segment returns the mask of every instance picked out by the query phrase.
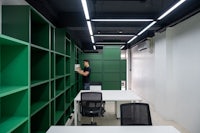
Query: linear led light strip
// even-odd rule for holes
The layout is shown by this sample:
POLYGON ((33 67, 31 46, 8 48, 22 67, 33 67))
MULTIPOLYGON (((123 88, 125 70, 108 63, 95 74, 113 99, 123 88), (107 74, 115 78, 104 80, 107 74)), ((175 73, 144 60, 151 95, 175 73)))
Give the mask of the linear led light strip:
MULTIPOLYGON (((160 20, 167 16, 169 14, 178 7, 184 2, 187 0, 181 0, 178 2, 164 13, 159 17, 158 18, 157 20, 160 20)), ((137 34, 137 36, 135 36, 128 41, 127 43, 130 43, 134 40, 140 35, 143 33, 156 23, 158 21, 154 21, 150 23, 150 24, 137 34)))
POLYGON ((90 21, 99 22, 146 22, 153 21, 153 19, 93 19, 90 21))
POLYGON ((126 44, 126 42, 96 42, 96 44, 126 44))
POLYGON ((86 20, 89 20, 90 19, 89 12, 87 4, 87 1, 85 0, 81 0, 84 12, 86 20))
MULTIPOLYGON (((85 0, 81 0, 83 8, 83 10, 85 15, 85 19, 86 19, 89 32, 91 38, 91 42, 94 44, 95 42, 94 38, 93 33, 92 27, 90 19, 89 12, 87 4, 87 1, 85 0)), ((95 45, 93 45, 93 49, 96 50, 96 46, 95 45)))
POLYGON ((98 37, 131 37, 135 35, 131 35, 119 34, 97 34, 93 36, 98 37))

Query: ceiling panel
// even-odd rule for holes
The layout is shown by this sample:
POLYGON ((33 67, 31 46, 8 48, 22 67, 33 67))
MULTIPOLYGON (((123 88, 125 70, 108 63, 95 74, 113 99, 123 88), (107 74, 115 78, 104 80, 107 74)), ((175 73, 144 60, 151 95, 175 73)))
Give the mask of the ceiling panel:
MULTIPOLYGON (((55 26, 65 28, 67 32, 71 34, 72 38, 76 39, 78 45, 84 50, 92 50, 94 44, 92 44, 87 25, 83 10, 81 3, 81 0, 50 0, 46 1, 42 0, 25 0, 34 7, 52 22, 55 26)), ((113 19, 113 18, 120 19, 142 19, 140 18, 154 19, 155 20, 167 10, 180 0, 87 0, 87 3, 91 19, 96 19, 100 18, 113 19)), ((126 46, 129 47, 139 41, 149 36, 153 36, 155 32, 159 30, 164 29, 168 26, 176 24, 198 12, 200 8, 200 0, 186 0, 183 4, 165 18, 163 20, 159 21, 134 41, 126 46)), ((137 34, 149 24, 152 22, 92 22, 92 29, 94 34, 137 34)), ((131 37, 121 37, 117 36, 115 37, 95 37, 95 42, 102 41, 107 41, 111 42, 120 41, 127 42, 131 37)))

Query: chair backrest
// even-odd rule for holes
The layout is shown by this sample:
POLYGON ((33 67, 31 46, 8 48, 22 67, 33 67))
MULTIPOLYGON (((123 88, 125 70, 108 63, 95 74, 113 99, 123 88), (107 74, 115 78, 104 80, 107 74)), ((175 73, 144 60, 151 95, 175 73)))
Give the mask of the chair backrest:
POLYGON ((152 125, 151 117, 150 112, 149 105, 146 103, 129 103, 125 104, 121 104, 120 106, 121 116, 121 125, 152 125))
POLYGON ((91 116, 89 117, 97 116, 101 116, 102 114, 102 107, 103 103, 102 98, 102 93, 100 92, 82 92, 81 95, 81 114, 84 116, 91 116))

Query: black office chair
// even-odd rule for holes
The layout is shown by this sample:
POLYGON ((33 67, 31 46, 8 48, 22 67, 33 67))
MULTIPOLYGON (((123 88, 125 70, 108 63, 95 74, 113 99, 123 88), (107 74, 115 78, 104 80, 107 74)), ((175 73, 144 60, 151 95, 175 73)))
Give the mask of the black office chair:
POLYGON ((152 125, 151 117, 150 112, 149 105, 146 103, 129 103, 125 104, 121 104, 120 106, 121 116, 121 125, 152 125))
MULTIPOLYGON (((80 109, 82 116, 86 116, 91 117, 91 125, 96 125, 96 122, 94 122, 94 117, 99 117, 103 116, 104 112, 105 112, 104 103, 102 100, 102 93, 100 92, 82 92, 81 95, 81 99, 80 106, 81 104, 80 108, 81 107, 80 109)), ((89 125, 87 124, 81 124, 84 125, 89 125)))

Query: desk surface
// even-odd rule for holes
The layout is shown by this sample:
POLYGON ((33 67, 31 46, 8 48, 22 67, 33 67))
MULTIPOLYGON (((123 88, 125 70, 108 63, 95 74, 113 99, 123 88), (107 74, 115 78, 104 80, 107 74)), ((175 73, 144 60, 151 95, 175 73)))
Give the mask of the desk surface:
MULTIPOLYGON (((132 100, 136 101, 140 101, 143 100, 132 91, 130 90, 123 91, 121 90, 101 90, 96 92, 102 92, 102 94, 103 100, 108 101, 132 101, 132 100)), ((80 101, 81 100, 80 93, 83 92, 87 92, 91 90, 81 90, 75 98, 74 100, 76 101, 80 101)))
POLYGON ((177 129, 171 126, 51 126, 47 132, 48 133, 180 133, 177 129))

